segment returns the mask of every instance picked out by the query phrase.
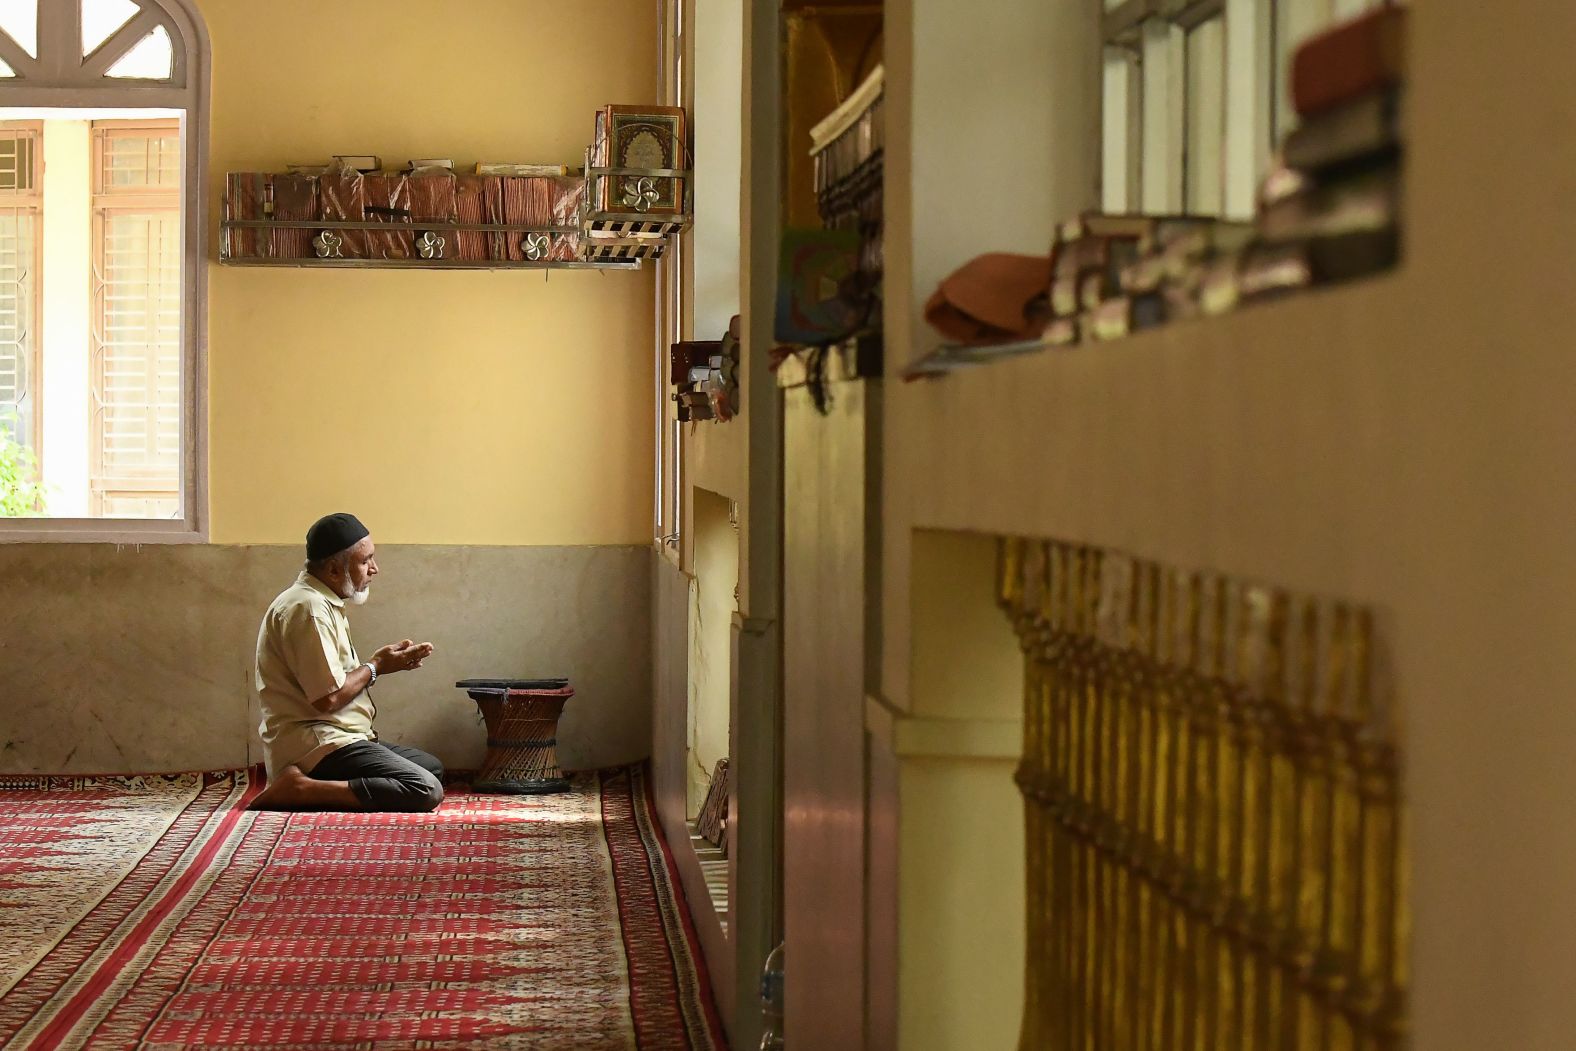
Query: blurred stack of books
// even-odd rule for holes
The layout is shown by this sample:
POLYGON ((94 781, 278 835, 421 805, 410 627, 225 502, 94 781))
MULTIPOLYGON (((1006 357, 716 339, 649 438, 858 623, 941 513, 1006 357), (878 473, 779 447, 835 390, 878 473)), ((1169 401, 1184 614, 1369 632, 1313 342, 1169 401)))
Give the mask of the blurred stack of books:
POLYGON ((1043 334, 1044 343, 1063 347, 1084 340, 1113 339, 1172 320, 1196 316, 1204 273, 1215 261, 1241 249, 1254 235, 1254 225, 1201 217, 1087 214, 1060 224, 1052 249, 1053 275, 1049 293, 1050 317, 1043 334))
POLYGON ((1401 132, 1400 117, 1406 8, 1386 5, 1309 40, 1297 49, 1291 67, 1291 100, 1301 122, 1283 141, 1281 165, 1270 172, 1261 187, 1256 242, 1243 253, 1234 295, 1224 290, 1211 305, 1224 309, 1306 287, 1362 277, 1394 266, 1399 256, 1401 132))
POLYGON ((884 127, 884 68, 879 65, 839 107, 810 130, 817 205, 823 224, 827 229, 856 231, 860 237, 858 271, 867 290, 878 287, 882 271, 884 127))
POLYGON ((1395 266, 1400 254, 1401 95, 1403 90, 1406 7, 1391 2, 1305 41, 1293 54, 1289 97, 1301 123, 1289 133, 1260 187, 1254 219, 1242 222, 1211 217, 1088 213, 1059 224, 1050 250, 1050 285, 1032 289, 1030 260, 993 254, 976 257, 944 280, 926 306, 926 319, 948 342, 904 371, 907 378, 943 374, 955 368, 1026 351, 1021 327, 1039 327, 1037 345, 1068 346, 1085 341, 1114 339, 1173 321, 1217 314, 1297 290, 1367 276, 1395 266), (1012 259, 1013 269, 985 266, 997 259, 1012 259))
POLYGON ((779 244, 776 306, 770 367, 780 388, 807 386, 816 409, 825 411, 827 383, 881 375, 882 369, 883 186, 884 178, 884 68, 877 65, 839 105, 809 130, 819 227, 795 226, 783 231, 779 244))
POLYGON ((1205 217, 1087 214, 1060 224, 1052 249, 1052 279, 1044 343, 1060 347, 1091 339, 1112 339, 1167 322, 1223 312, 1298 289, 1365 276, 1393 266, 1399 255, 1401 129, 1400 108, 1405 7, 1385 6, 1306 41, 1295 53, 1291 69, 1291 101, 1302 122, 1285 138, 1281 154, 1261 185, 1255 220, 1240 222, 1205 217))

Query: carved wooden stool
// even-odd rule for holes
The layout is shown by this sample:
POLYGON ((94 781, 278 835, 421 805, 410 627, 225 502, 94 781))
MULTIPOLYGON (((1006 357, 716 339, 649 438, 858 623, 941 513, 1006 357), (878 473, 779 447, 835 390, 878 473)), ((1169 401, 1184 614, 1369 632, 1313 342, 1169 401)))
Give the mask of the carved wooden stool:
POLYGON ((565 678, 548 679, 470 679, 456 682, 478 705, 487 730, 487 754, 472 786, 479 792, 522 794, 543 794, 567 791, 571 785, 558 764, 556 752, 557 727, 564 705, 575 692, 565 678))

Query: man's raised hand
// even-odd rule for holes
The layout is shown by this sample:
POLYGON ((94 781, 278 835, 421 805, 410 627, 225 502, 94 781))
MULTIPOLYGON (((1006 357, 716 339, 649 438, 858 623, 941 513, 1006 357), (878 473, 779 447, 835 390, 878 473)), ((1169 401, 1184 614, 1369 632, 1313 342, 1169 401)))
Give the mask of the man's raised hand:
POLYGON ((379 648, 373 655, 372 661, 380 675, 417 668, 435 649, 430 642, 416 643, 408 638, 379 648))

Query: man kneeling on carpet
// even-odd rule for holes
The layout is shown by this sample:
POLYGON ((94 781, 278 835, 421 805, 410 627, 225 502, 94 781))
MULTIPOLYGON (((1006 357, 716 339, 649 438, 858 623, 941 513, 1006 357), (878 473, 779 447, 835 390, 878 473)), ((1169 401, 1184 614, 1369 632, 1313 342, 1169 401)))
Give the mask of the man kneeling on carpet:
POLYGON ((418 749, 380 742, 372 725, 376 710, 369 688, 381 676, 417 668, 433 651, 432 644, 405 640, 382 647, 363 662, 352 641, 345 607, 365 603, 378 570, 370 532, 352 514, 338 513, 321 518, 307 532, 307 561, 297 580, 273 601, 263 619, 257 642, 255 684, 261 698, 261 727, 269 784, 253 803, 253 808, 429 812, 443 800, 441 761, 418 749))

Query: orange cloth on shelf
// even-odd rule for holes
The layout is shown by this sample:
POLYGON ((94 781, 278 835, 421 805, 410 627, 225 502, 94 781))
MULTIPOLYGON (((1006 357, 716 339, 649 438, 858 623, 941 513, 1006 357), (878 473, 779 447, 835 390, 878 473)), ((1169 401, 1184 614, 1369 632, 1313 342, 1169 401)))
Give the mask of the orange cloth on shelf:
POLYGON ((1051 264, 1050 256, 1033 256, 991 252, 972 259, 942 281, 925 305, 925 320, 948 339, 967 344, 1037 338, 1044 321, 1043 303, 1050 284, 1051 264))

